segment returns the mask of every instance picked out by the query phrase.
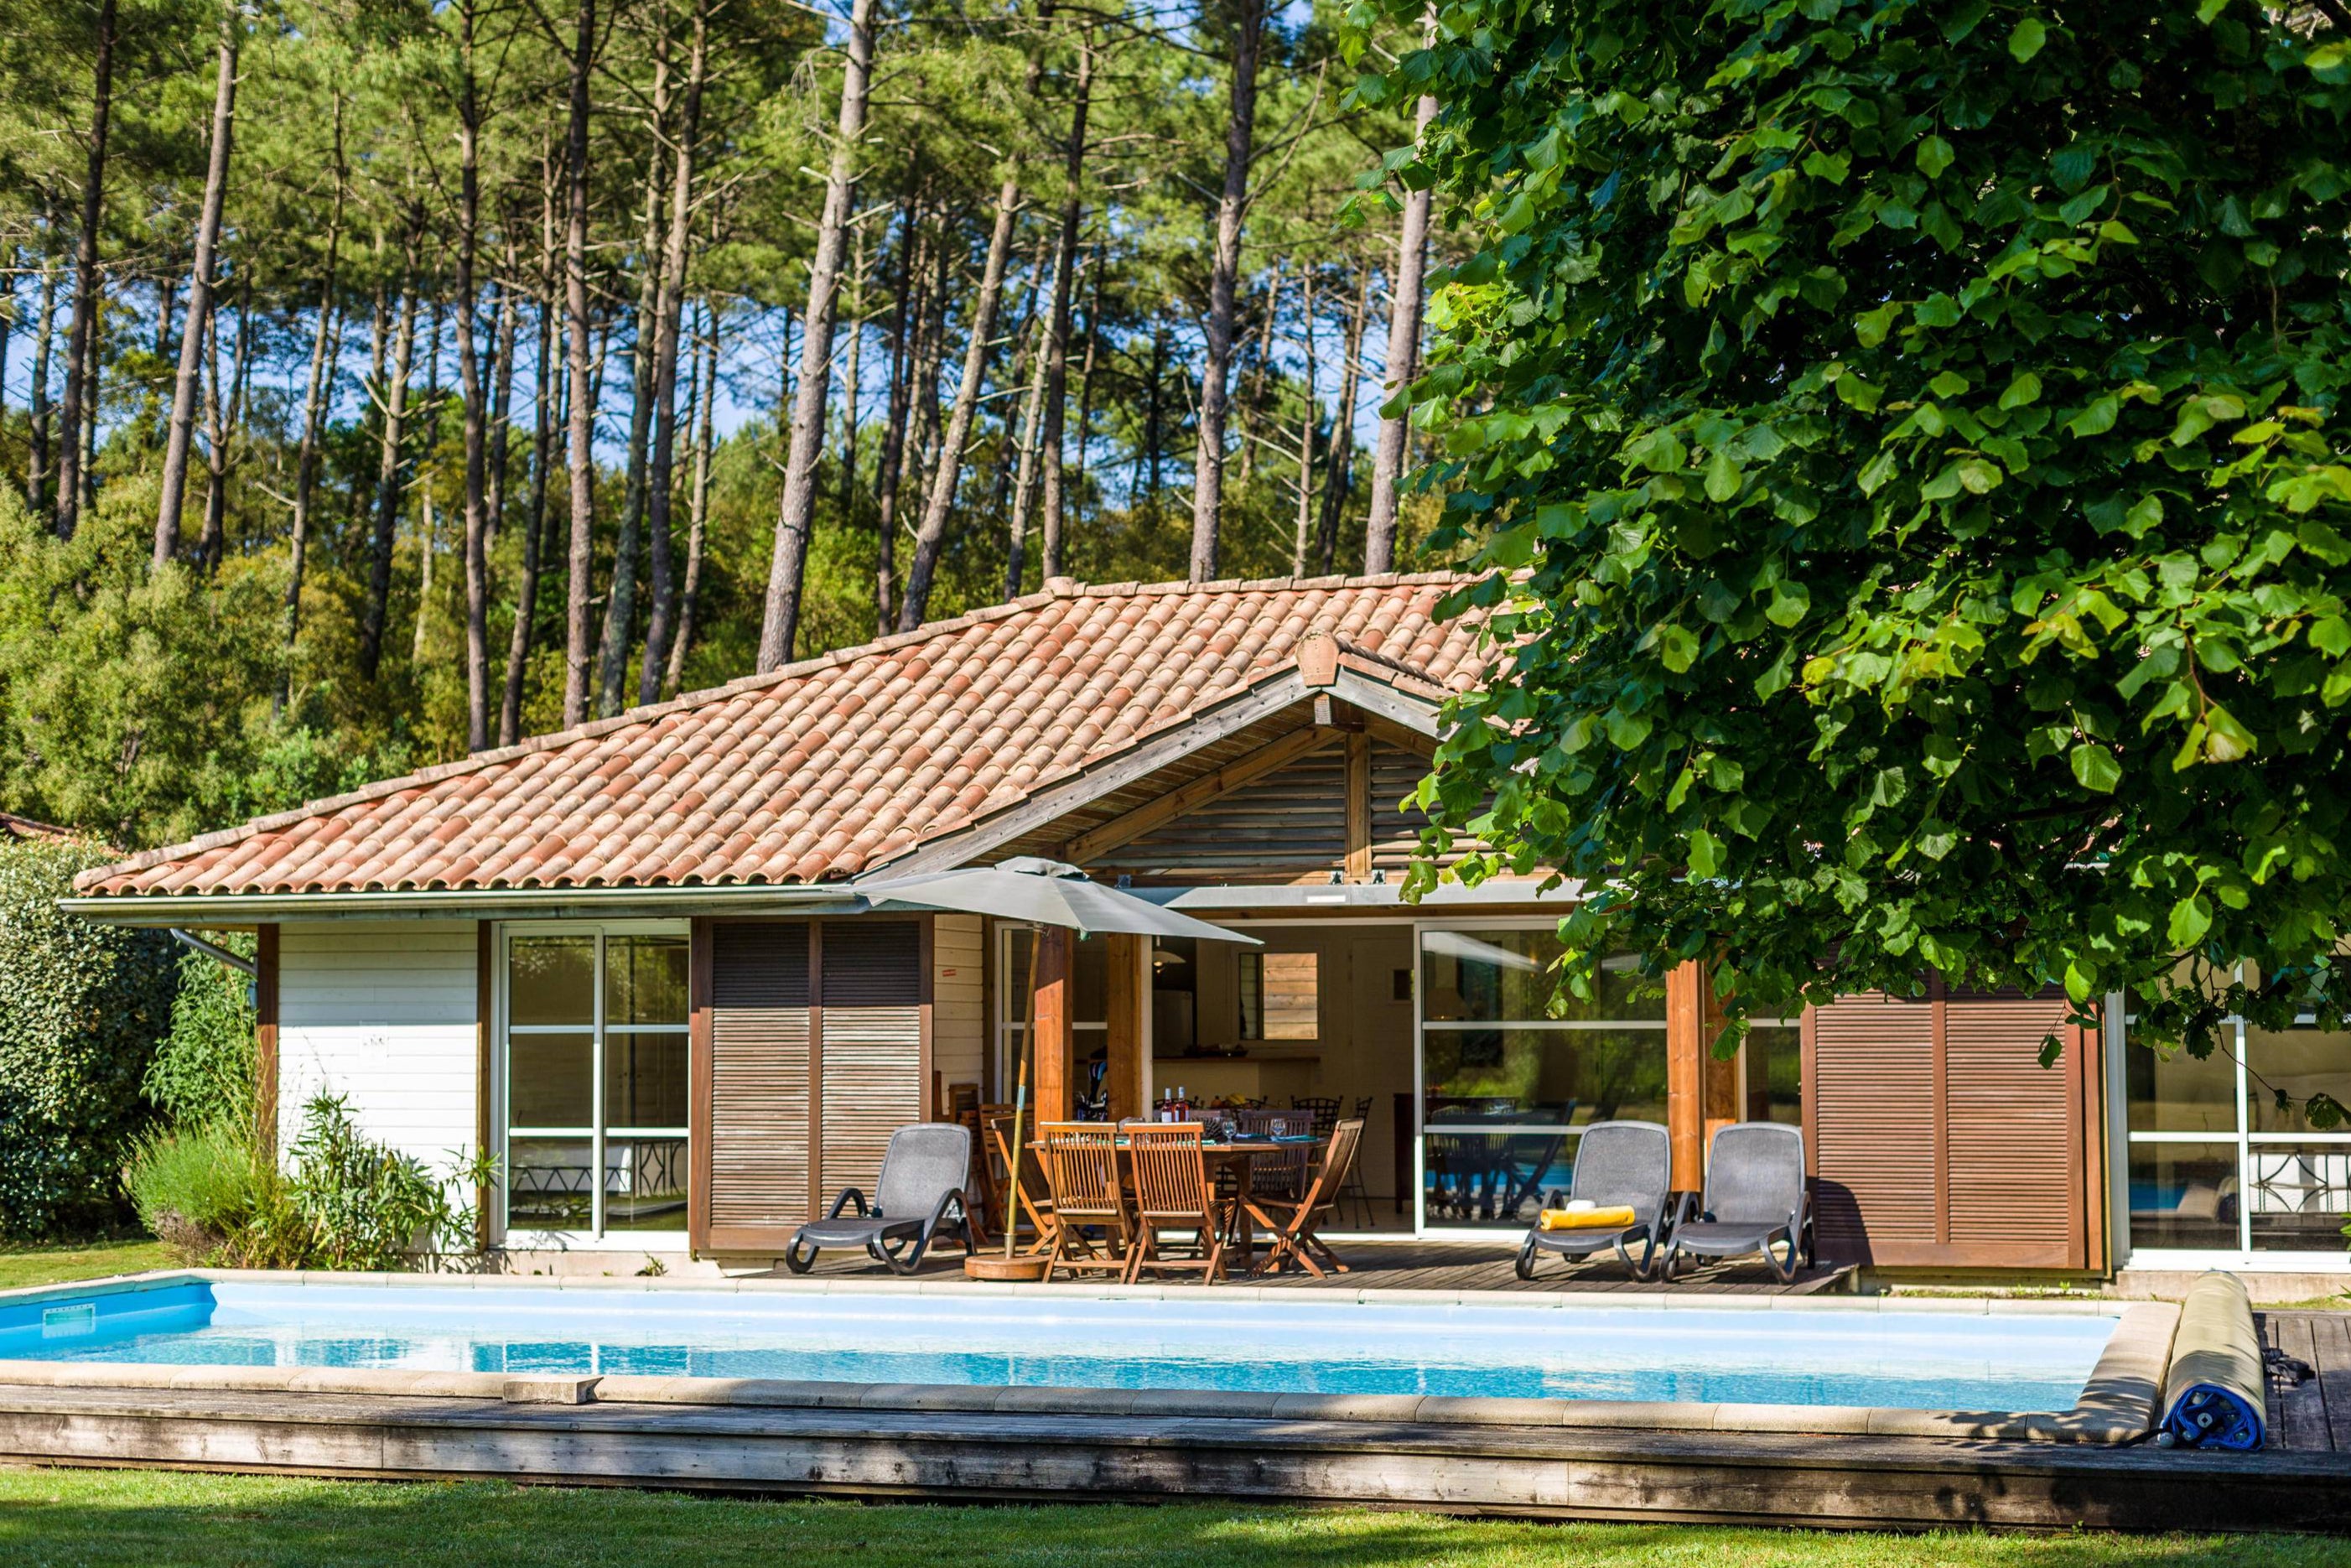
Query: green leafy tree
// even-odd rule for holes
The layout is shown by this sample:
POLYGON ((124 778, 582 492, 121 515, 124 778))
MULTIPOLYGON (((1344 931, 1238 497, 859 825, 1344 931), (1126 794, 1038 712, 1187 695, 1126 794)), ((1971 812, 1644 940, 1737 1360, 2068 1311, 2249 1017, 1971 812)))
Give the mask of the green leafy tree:
POLYGON ((1431 362, 1412 395, 1443 448, 1424 483, 1447 490, 1444 541, 1475 545, 1489 575, 1462 599, 1495 612, 1496 678, 1463 700, 1426 796, 1446 831, 1490 841, 1468 874, 1553 866, 1594 892, 1570 925, 1569 986, 1585 991, 1604 949, 1711 962, 1734 1018, 1863 989, 1914 990, 1929 967, 1970 985, 2064 986, 2086 1019, 2108 992, 2139 993, 2142 1031, 2207 1052, 2220 1018, 2350 1013, 2346 697, 2351 697, 2351 477, 2345 279, 2351 206, 2351 38, 2334 6, 1751 0, 1674 7, 1590 0, 1571 5, 1440 4, 1433 45, 1366 78, 1361 96, 1384 102, 1434 90, 1444 103, 1406 179, 1432 183, 1477 252, 1439 282, 1431 362))

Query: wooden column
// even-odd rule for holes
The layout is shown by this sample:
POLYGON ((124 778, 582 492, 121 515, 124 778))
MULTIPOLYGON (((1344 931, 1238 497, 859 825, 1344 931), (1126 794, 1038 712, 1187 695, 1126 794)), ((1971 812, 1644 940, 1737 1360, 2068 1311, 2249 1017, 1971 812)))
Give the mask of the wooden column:
POLYGON ((1373 817, 1371 795, 1371 758, 1370 736, 1363 729, 1349 730, 1344 742, 1344 875, 1350 883, 1362 883, 1370 882, 1373 871, 1373 817))
POLYGON ((274 1162, 277 1147, 280 1065, 280 927, 274 923, 256 926, 255 986, 256 1127, 258 1146, 264 1156, 274 1162))
MULTIPOLYGON (((495 1148, 492 1120, 494 1075, 496 925, 490 921, 477 921, 476 960, 475 1094, 475 1136, 476 1152, 495 1148)), ((477 1248, 486 1250, 493 1239, 492 1218, 496 1191, 486 1183, 475 1186, 475 1239, 477 1248)), ((274 958, 268 968, 275 991, 275 927, 265 927, 274 958)))
POLYGON ((690 1251, 699 1254, 710 1249, 713 1157, 712 1129, 714 1050, 713 1022, 714 958, 713 923, 708 917, 694 917, 689 925, 689 1102, 688 1117, 689 1172, 688 1237, 690 1251))
POLYGON ((1037 1123, 1070 1120, 1072 1109, 1070 1076, 1071 1041, 1072 934, 1065 928, 1046 926, 1035 936, 1034 1087, 1037 1123))
POLYGON ((1702 973, 1696 962, 1686 962, 1667 976, 1667 1119, 1671 1145, 1672 1185, 1676 1190, 1695 1192, 1702 1189, 1705 1130, 1702 973))
POLYGON ((1145 1111, 1144 1054, 1147 1029, 1144 1012, 1149 998, 1145 967, 1151 945, 1147 937, 1114 933, 1106 937, 1107 1069, 1105 1082, 1111 1121, 1144 1116, 1145 1111))

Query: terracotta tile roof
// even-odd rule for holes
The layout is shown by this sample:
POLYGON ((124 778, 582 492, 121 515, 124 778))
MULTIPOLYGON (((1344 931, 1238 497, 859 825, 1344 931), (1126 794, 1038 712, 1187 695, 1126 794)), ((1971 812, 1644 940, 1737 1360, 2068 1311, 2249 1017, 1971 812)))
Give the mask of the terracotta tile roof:
POLYGON ((101 894, 282 894, 807 883, 852 876, 994 813, 1296 665, 1298 643, 1311 632, 1332 639, 1341 663, 1430 700, 1469 684, 1479 667, 1474 627, 1432 619, 1454 576, 1082 587, 1057 579, 1046 592, 321 801, 84 873, 81 891, 101 894))

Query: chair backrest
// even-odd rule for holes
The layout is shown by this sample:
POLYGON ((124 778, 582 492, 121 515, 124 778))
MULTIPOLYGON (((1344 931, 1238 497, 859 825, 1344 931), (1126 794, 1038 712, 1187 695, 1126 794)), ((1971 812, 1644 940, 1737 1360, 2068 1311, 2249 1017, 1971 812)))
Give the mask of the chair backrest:
POLYGON ((1229 1113, 1234 1125, 1243 1133, 1257 1136, 1270 1136, 1278 1124, 1286 1135, 1302 1135, 1311 1131, 1312 1118, 1309 1113, 1300 1110, 1259 1106, 1237 1109, 1229 1113))
POLYGON ((1661 1213, 1667 1203, 1671 1186, 1671 1139, 1667 1127, 1655 1123, 1627 1120, 1594 1123, 1581 1130, 1570 1188, 1571 1197, 1588 1200, 1601 1207, 1630 1207, 1646 1221, 1661 1213))
POLYGON ((1711 1142, 1702 1202, 1704 1209, 1720 1222, 1733 1224, 1786 1224, 1802 1207, 1804 1189, 1804 1151, 1801 1129, 1783 1124, 1746 1122, 1719 1127, 1711 1142))
POLYGON ((1314 1206, 1333 1203, 1355 1161, 1364 1124, 1361 1118, 1347 1118, 1335 1123, 1306 1201, 1314 1206))
POLYGON ((1316 1137, 1329 1137, 1339 1117, 1341 1100, 1335 1096, 1293 1096, 1290 1098, 1292 1109, 1307 1113, 1311 1119, 1311 1130, 1316 1137))
POLYGON ((1065 1222, 1111 1221, 1123 1215, 1125 1209, 1118 1167, 1117 1130, 1112 1124, 1096 1123, 1047 1123, 1040 1125, 1049 1181, 1057 1218, 1065 1222))
POLYGON ((880 1213, 894 1218, 926 1218, 947 1192, 963 1190, 970 1169, 972 1146, 971 1130, 957 1124, 927 1123, 901 1127, 892 1134, 877 1180, 873 1205, 880 1213))
POLYGON ((1137 1124, 1125 1131, 1126 1149, 1138 1218, 1146 1220, 1181 1219, 1211 1222, 1215 1200, 1202 1149, 1204 1127, 1198 1123, 1165 1124, 1137 1124))

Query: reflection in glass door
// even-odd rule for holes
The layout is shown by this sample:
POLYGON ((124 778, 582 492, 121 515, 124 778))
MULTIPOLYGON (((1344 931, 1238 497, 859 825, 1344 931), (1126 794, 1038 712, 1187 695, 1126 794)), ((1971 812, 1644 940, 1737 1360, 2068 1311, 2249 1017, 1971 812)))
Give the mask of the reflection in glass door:
POLYGON ((587 1239, 619 1234, 682 1233, 687 1228, 689 1021, 687 941, 683 932, 663 929, 519 926, 506 929, 505 1012, 507 1225, 510 1232, 547 1232, 587 1239))
POLYGON ((1643 978, 1630 956, 1606 959, 1597 996, 1589 1000, 1569 998, 1554 1011, 1555 965, 1562 950, 1551 922, 1537 927, 1420 928, 1420 1224, 1423 1228, 1523 1228, 1545 1204, 1567 1191, 1579 1129, 1599 1120, 1665 1120, 1667 1019, 1663 982, 1643 978))
POLYGON ((2126 1126, 2126 1187, 2130 1249, 2231 1254, 2302 1253, 2340 1259, 2345 1222, 2351 1218, 2351 1131, 2313 1129, 2302 1107, 2316 1092, 2351 1105, 2351 1030, 2320 1027, 2314 1015, 2304 1015, 2294 1028, 2271 1032, 2231 1019, 2221 1027, 2213 1052, 2202 1059, 2132 1045, 2122 1053, 2126 1126))

